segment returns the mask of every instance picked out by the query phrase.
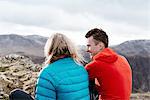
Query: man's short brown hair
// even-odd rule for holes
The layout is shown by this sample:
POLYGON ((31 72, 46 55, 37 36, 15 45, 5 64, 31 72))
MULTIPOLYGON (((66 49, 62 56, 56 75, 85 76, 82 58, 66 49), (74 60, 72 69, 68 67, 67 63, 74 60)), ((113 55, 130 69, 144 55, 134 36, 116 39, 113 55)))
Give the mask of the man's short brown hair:
POLYGON ((106 48, 107 46, 108 48, 108 36, 105 31, 101 30, 103 29, 93 28, 95 29, 91 29, 90 32, 89 30, 85 36, 87 38, 91 37, 92 35, 93 37, 93 39, 97 40, 95 41, 103 42, 106 48))

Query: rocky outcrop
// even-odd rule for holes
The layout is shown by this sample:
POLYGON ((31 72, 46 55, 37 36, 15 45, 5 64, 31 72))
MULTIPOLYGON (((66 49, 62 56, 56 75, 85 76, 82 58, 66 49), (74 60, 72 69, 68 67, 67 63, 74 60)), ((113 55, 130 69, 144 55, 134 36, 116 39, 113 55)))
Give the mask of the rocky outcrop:
POLYGON ((30 58, 14 54, 11 54, 0 58, 0 99, 3 99, 8 98, 9 93, 14 89, 19 88, 29 93, 33 96, 34 96, 35 85, 37 77, 38 74, 41 69, 41 66, 43 65, 34 64, 30 59, 30 58))

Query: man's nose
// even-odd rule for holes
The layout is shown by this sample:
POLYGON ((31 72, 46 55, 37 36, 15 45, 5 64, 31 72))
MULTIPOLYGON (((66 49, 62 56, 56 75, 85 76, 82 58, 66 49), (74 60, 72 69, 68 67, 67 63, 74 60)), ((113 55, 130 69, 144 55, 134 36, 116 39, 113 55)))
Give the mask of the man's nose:
POLYGON ((86 51, 86 52, 91 53, 90 51, 90 47, 87 46, 86 51))

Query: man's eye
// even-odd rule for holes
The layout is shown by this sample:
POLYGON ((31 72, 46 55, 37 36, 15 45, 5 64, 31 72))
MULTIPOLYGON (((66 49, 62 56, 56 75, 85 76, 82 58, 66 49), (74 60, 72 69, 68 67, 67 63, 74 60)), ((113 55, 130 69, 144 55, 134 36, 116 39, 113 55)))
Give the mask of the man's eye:
POLYGON ((90 45, 87 45, 87 47, 90 47, 90 45))

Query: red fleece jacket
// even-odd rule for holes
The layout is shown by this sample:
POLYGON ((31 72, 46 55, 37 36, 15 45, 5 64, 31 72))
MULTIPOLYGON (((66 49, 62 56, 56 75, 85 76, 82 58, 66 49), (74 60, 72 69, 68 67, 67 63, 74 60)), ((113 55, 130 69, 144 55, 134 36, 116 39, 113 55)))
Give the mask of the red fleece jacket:
POLYGON ((112 50, 110 48, 106 48, 101 52, 100 52, 96 55, 93 57, 93 61, 88 64, 87 64, 85 68, 86 68, 89 74, 89 78, 92 79, 97 79, 100 85, 101 86, 97 86, 98 91, 101 96, 101 99, 104 100, 130 100, 130 96, 132 88, 132 74, 130 66, 125 58, 117 54, 112 50))

